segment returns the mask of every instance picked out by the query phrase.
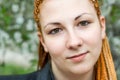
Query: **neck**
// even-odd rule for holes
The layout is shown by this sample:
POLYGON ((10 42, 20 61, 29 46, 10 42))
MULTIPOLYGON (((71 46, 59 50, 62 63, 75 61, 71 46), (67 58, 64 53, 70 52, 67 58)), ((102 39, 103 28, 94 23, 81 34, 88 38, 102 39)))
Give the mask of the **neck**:
POLYGON ((68 72, 62 71, 57 68, 54 66, 52 66, 53 72, 55 79, 56 80, 95 80, 94 69, 92 69, 89 71, 85 73, 81 74, 76 74, 68 72))

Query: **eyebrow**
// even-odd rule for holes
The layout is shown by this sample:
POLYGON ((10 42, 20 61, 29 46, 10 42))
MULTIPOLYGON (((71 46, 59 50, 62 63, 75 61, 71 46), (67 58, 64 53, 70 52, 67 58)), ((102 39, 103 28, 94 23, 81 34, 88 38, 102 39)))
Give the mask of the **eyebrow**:
POLYGON ((82 16, 86 14, 91 15, 88 13, 83 13, 81 14, 74 18, 76 19, 73 20, 76 20, 80 18, 82 16))
MULTIPOLYGON (((60 23, 58 22, 52 22, 47 24, 43 27, 46 28, 47 26, 48 25, 60 25, 60 23)), ((86 14, 91 15, 90 13, 83 13, 81 14, 74 18, 76 19, 73 20, 76 20, 80 18, 81 17, 86 14)))
POLYGON ((48 26, 47 25, 60 25, 60 23, 58 22, 50 22, 52 23, 48 23, 46 26, 45 24, 44 28, 48 26))

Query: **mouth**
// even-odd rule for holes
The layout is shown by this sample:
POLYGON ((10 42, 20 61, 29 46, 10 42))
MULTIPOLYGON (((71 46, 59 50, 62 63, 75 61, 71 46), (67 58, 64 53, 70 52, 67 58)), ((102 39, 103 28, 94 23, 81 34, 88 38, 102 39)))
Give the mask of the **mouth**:
POLYGON ((82 61, 89 52, 90 51, 86 51, 86 52, 78 54, 79 55, 75 55, 68 57, 66 58, 69 59, 74 62, 78 62, 82 61))

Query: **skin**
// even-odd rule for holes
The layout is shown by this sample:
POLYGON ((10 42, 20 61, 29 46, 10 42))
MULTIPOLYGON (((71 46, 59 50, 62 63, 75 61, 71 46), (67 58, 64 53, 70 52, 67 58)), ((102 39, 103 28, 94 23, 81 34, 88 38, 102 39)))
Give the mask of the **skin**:
POLYGON ((40 17, 42 33, 43 34, 39 33, 38 32, 39 38, 46 52, 49 52, 51 59, 53 73, 55 77, 56 80, 93 80, 94 78, 94 66, 99 57, 101 50, 102 45, 102 41, 105 37, 105 19, 101 15, 99 19, 94 8, 92 4, 89 0, 45 0, 41 6, 40 5, 41 12, 39 15, 40 17), (74 56, 78 55, 77 56, 79 57, 71 58, 74 56))

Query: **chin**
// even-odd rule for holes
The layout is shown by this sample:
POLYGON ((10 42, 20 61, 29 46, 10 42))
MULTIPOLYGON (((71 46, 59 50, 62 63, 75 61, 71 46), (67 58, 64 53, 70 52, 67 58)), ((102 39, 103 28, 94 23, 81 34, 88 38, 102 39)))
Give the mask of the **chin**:
POLYGON ((85 74, 91 71, 93 71, 93 68, 95 67, 87 66, 82 66, 78 67, 75 67, 71 69, 71 73, 73 74, 77 74, 75 75, 80 74, 78 75, 82 74, 85 74))

